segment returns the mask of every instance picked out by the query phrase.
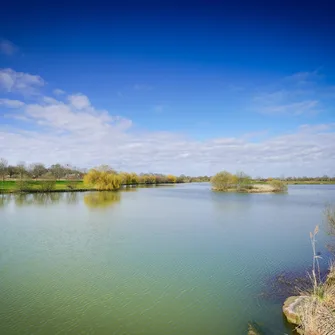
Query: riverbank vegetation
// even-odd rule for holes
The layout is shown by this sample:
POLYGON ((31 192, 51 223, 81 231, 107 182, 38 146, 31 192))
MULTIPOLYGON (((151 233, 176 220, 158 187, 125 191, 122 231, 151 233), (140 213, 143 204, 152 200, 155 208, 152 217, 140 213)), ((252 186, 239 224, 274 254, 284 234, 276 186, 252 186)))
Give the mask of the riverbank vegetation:
POLYGON ((310 184, 335 183, 335 177, 326 176, 311 178, 307 177, 253 178, 242 172, 232 174, 226 171, 220 172, 212 177, 208 176, 189 176, 185 175, 175 176, 171 174, 167 175, 156 173, 140 173, 117 171, 106 165, 103 165, 92 170, 99 171, 110 171, 109 182, 104 182, 105 186, 103 186, 99 178, 94 181, 90 180, 93 176, 87 177, 84 184, 84 178, 91 170, 78 168, 69 164, 64 165, 57 163, 48 167, 41 163, 36 163, 28 165, 24 162, 20 162, 15 165, 10 165, 4 158, 0 158, 0 192, 4 193, 13 192, 45 192, 99 190, 101 189, 115 190, 124 186, 150 185, 201 182, 207 182, 211 181, 214 190, 223 191, 233 191, 251 193, 286 192, 288 184, 310 184))
POLYGON ((214 191, 231 192, 256 193, 281 192, 287 192, 287 185, 285 182, 278 180, 272 180, 266 184, 255 184, 251 177, 243 172, 239 172, 235 174, 233 174, 227 171, 222 171, 214 175, 211 179, 212 188, 214 191))
POLYGON ((152 185, 197 182, 208 182, 211 178, 207 176, 190 177, 185 175, 175 176, 171 174, 166 175, 157 173, 143 173, 137 174, 133 172, 131 173, 121 171, 119 172, 106 165, 102 165, 96 168, 90 170, 77 168, 70 165, 55 164, 48 167, 41 163, 35 163, 27 166, 24 162, 20 162, 16 165, 9 165, 5 159, 0 158, 0 192, 4 193, 21 192, 41 192, 74 191, 103 190, 116 190, 123 186, 152 185))
MULTIPOLYGON (((283 307, 283 311, 288 321, 298 327, 296 329, 299 334, 306 335, 324 335, 335 334, 335 263, 331 260, 328 272, 325 278, 322 278, 319 261, 320 257, 316 250, 316 236, 320 230, 317 225, 314 231, 310 233, 311 242, 313 253, 312 269, 309 277, 311 284, 309 289, 300 289, 300 295, 287 298, 283 307)), ((335 211, 327 206, 325 218, 330 228, 330 233, 334 235, 335 221, 335 211)))

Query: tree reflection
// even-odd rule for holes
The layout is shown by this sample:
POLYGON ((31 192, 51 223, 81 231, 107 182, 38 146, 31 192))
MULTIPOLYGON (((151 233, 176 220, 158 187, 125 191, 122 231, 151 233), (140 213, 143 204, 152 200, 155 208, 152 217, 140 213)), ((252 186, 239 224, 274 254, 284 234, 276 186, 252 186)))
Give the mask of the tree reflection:
POLYGON ((67 204, 77 204, 79 201, 78 197, 78 193, 74 192, 68 192, 66 193, 65 194, 65 200, 67 204))
POLYGON ((57 192, 55 193, 38 193, 26 194, 22 193, 20 194, 16 194, 14 197, 15 204, 18 206, 33 205, 45 206, 58 203, 62 198, 62 194, 57 192))
POLYGON ((1 194, 0 192, 0 208, 5 206, 10 202, 11 198, 12 197, 8 194, 1 194))
POLYGON ((121 198, 121 194, 119 192, 105 191, 107 192, 101 191, 103 192, 95 192, 89 193, 84 196, 84 202, 86 206, 92 209, 99 208, 105 208, 110 207, 120 202, 121 198))

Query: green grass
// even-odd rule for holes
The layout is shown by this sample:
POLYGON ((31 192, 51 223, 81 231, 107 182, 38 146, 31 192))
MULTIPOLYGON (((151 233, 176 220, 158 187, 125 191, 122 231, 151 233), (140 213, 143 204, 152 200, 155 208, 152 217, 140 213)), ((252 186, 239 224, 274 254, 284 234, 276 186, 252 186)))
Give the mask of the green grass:
MULTIPOLYGON (((87 189, 87 190, 91 189, 91 188, 84 185, 83 181, 68 181, 62 180, 60 181, 56 181, 55 188, 54 186, 54 191, 67 191, 74 190, 72 191, 87 189)), ((0 192, 8 193, 17 191, 17 187, 16 182, 15 180, 7 180, 3 182, 1 180, 0 183, 0 192)), ((41 181, 29 180, 29 189, 33 192, 39 191, 40 189, 41 181)))

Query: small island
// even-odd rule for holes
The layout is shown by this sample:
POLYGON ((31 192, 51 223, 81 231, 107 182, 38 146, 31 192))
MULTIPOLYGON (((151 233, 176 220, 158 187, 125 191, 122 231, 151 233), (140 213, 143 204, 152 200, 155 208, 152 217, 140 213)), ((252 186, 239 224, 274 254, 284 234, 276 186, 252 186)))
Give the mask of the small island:
POLYGON ((287 184, 280 180, 273 179, 268 182, 264 183, 254 183, 251 177, 243 172, 237 172, 236 174, 232 174, 227 171, 222 171, 211 177, 212 191, 227 192, 254 193, 278 193, 287 192, 287 184))

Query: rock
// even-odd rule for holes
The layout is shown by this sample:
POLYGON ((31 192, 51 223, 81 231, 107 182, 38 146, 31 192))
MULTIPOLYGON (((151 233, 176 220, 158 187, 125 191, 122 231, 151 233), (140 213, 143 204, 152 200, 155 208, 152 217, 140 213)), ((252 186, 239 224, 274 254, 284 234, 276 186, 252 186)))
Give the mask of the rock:
POLYGON ((302 309, 306 301, 310 300, 310 296, 292 296, 288 298, 287 298, 283 306, 283 312, 286 317, 288 322, 295 325, 299 325, 301 319, 302 309))

